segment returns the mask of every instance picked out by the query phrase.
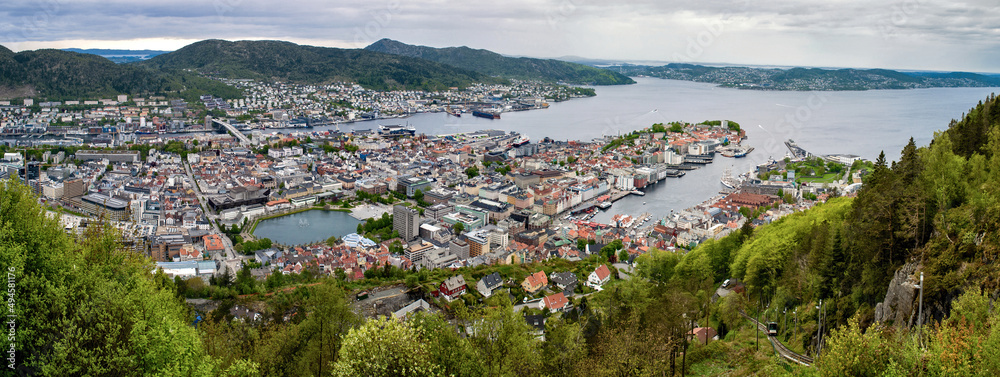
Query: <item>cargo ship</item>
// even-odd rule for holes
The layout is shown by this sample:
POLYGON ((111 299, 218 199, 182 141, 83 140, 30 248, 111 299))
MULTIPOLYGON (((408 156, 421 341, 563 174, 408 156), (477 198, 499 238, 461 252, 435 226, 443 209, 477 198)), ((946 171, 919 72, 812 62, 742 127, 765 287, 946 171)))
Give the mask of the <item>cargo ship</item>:
POLYGON ((473 113, 474 116, 483 118, 492 119, 500 119, 500 112, 495 110, 479 109, 481 110, 474 110, 473 113))

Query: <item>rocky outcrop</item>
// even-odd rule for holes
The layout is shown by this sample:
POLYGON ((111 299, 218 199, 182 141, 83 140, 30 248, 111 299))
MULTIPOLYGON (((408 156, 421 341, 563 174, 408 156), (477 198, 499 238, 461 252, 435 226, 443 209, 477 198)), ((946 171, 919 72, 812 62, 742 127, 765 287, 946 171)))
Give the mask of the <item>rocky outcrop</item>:
POLYGON ((918 266, 916 262, 906 264, 896 271, 890 283, 884 300, 875 306, 875 322, 887 326, 892 325, 899 327, 913 327, 917 321, 919 285, 919 276, 915 274, 918 266))

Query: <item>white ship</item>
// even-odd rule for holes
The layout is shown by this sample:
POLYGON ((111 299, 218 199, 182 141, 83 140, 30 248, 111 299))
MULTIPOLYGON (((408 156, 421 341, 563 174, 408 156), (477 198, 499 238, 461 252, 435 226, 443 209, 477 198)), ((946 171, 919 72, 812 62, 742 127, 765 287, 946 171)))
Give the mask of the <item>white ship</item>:
POLYGON ((721 179, 721 183, 725 186, 730 189, 735 189, 742 184, 738 178, 732 176, 731 172, 731 168, 727 168, 724 173, 723 177, 721 179))

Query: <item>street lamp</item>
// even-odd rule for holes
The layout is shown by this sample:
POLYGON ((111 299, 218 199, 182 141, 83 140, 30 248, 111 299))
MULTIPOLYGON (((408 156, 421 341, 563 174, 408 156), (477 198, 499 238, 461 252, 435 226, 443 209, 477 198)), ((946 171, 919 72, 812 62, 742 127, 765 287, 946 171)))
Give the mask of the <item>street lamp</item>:
POLYGON ((787 306, 783 311, 784 322, 783 325, 782 330, 786 330, 787 328, 787 306))
POLYGON ((793 309, 793 318, 794 316, 793 324, 794 328, 793 333, 793 337, 797 335, 797 329, 798 325, 797 320, 797 309, 793 309))

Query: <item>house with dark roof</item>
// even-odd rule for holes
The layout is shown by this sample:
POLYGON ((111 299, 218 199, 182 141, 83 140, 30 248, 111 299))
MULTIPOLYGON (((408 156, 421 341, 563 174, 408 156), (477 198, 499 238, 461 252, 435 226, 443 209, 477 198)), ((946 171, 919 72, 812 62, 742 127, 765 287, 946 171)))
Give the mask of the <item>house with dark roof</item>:
POLYGON ((550 281, 559 289, 565 291, 574 292, 577 284, 578 284, 578 278, 573 272, 569 271, 564 272, 556 273, 551 274, 550 281))
POLYGON ((525 320, 528 325, 531 326, 534 333, 536 337, 540 337, 544 338, 545 325, 546 319, 544 315, 538 314, 540 315, 525 315, 525 320))
POLYGON ((499 272, 495 272, 485 276, 477 282, 477 291, 481 293, 485 297, 491 297, 494 291, 499 288, 503 285, 503 281, 502 277, 499 272))

